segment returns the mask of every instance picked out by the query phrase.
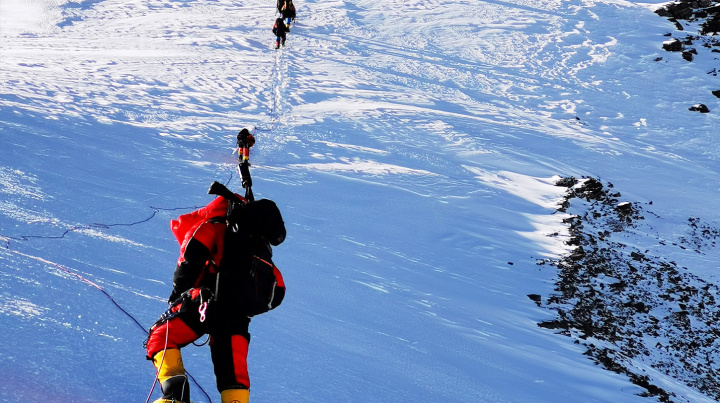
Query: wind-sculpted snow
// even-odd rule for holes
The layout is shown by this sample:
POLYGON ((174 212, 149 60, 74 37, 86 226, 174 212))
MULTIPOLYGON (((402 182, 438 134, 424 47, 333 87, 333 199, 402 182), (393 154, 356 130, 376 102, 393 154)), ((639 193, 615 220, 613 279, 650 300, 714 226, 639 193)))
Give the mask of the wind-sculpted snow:
MULTIPOLYGON (((281 308, 253 320, 249 361, 253 401, 628 402, 655 400, 710 401, 713 397, 699 381, 716 370, 710 363, 694 378, 685 366, 717 361, 711 348, 667 348, 672 335, 686 335, 685 321, 704 338, 711 330, 694 325, 716 314, 712 304, 698 298, 718 283, 713 252, 716 240, 718 164, 716 77, 706 54, 690 63, 661 49, 672 24, 652 12, 657 6, 620 1, 296 0, 298 15, 283 49, 273 50, 274 1, 249 0, 0 0, 0 339, 0 401, 141 401, 148 398, 155 374, 143 353, 144 331, 165 309, 178 249, 167 222, 208 203, 207 186, 216 180, 240 191, 233 150, 237 131, 247 126, 258 140, 250 156, 256 198, 272 198, 280 207, 288 229, 287 242, 274 249, 274 260, 283 273, 289 291, 281 308), (629 317, 622 337, 597 342, 560 336, 536 324, 557 321, 557 312, 585 299, 548 302, 564 273, 548 263, 574 257, 573 211, 560 212, 567 188, 554 186, 561 177, 594 177, 613 183, 634 206, 642 206, 645 220, 605 223, 623 229, 611 236, 587 233, 613 247, 607 265, 647 269, 652 275, 633 290, 665 293, 653 279, 699 291, 687 301, 653 300, 653 311, 629 317), (624 359, 647 327, 659 334, 642 336, 649 356, 624 359), (710 114, 688 111, 696 102, 709 106, 710 114)), ((194 402, 218 401, 208 349, 188 346, 182 356, 196 382, 192 384, 194 402)), ((591 281, 614 285, 607 275, 591 281)))

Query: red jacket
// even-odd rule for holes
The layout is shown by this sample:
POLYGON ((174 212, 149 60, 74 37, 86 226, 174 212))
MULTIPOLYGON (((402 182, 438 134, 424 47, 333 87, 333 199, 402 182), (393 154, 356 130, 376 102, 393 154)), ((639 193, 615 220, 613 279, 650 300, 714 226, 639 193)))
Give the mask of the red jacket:
POLYGON ((250 316, 275 308, 282 302, 285 292, 284 281, 280 272, 271 260, 272 252, 270 245, 260 237, 253 236, 246 232, 241 232, 238 237, 232 238, 238 243, 229 253, 236 253, 230 261, 234 267, 223 267, 223 256, 226 231, 226 216, 229 202, 222 197, 218 197, 206 206, 189 214, 182 215, 176 220, 171 221, 171 229, 180 245, 180 255, 173 277, 173 291, 168 302, 173 302, 184 292, 192 288, 207 287, 217 295, 221 294, 219 303, 228 310, 235 311, 242 310, 250 316), (219 282, 217 277, 221 266, 223 270, 219 282))

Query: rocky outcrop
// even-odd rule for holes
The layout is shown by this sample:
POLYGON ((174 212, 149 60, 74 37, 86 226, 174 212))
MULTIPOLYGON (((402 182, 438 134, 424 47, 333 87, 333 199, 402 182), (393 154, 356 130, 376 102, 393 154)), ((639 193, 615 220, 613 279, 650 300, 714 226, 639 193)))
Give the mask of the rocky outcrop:
POLYGON ((664 402, 684 401, 662 387, 663 383, 653 378, 645 369, 650 367, 685 384, 714 399, 720 399, 720 362, 716 361, 720 345, 720 331, 717 326, 720 321, 720 288, 695 276, 687 269, 640 245, 639 239, 664 250, 663 255, 674 253, 703 254, 715 249, 720 238, 720 229, 695 218, 688 219, 685 234, 677 240, 662 239, 645 220, 646 208, 651 205, 623 200, 612 184, 604 185, 594 178, 565 178, 557 184, 569 189, 558 210, 570 214, 566 221, 571 235, 566 243, 576 248, 565 257, 538 261, 539 265, 548 265, 557 269, 555 291, 550 295, 531 294, 527 296, 540 306, 555 312, 556 318, 537 324, 569 337, 585 347, 587 356, 606 369, 623 374, 646 391, 642 394, 664 402))
POLYGON ((708 107, 706 105, 702 104, 696 104, 689 108, 690 111, 696 111, 702 113, 709 113, 710 111, 708 107))
MULTIPOLYGON (((663 42, 662 49, 671 52, 680 52, 683 59, 692 62, 698 54, 698 49, 706 49, 714 53, 720 53, 720 41, 716 36, 720 34, 720 4, 714 1, 706 0, 681 0, 664 5, 655 12, 659 15, 665 17, 674 24, 676 31, 696 30, 697 34, 691 33, 685 34, 684 37, 672 38, 663 42)), ((669 32, 666 36, 673 36, 669 32)))

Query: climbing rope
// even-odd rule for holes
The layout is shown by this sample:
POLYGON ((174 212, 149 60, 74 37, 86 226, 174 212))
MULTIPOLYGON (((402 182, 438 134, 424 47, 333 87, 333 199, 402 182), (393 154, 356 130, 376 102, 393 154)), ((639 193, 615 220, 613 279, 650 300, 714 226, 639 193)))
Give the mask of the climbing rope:
MULTIPOLYGON (((153 211, 149 217, 135 222, 109 224, 97 223, 74 226, 67 229, 59 235, 21 235, 16 237, 0 234, 0 241, 4 242, 4 248, 13 253, 51 265, 62 271, 95 288, 108 298, 116 308, 133 321, 144 334, 148 335, 149 331, 129 312, 118 303, 104 288, 75 271, 54 262, 38 257, 25 254, 11 248, 10 241, 28 241, 32 239, 62 239, 72 232, 78 232, 90 229, 107 229, 118 226, 129 226, 138 225, 150 221, 161 211, 186 210, 195 210, 201 207, 187 207, 167 209, 149 206, 153 211)), ((255 126, 252 131, 253 136, 260 132, 273 132, 277 129, 279 101, 281 97, 281 52, 275 52, 270 78, 271 84, 271 98, 269 116, 270 120, 269 127, 255 126)), ((211 403, 212 399, 204 389, 190 373, 186 371, 186 374, 211 403)), ((155 379, 145 402, 149 402, 158 382, 158 372, 156 371, 155 379)), ((245 144, 245 162, 248 158, 250 145, 245 144)), ((166 349, 170 330, 167 329, 165 349, 166 349)), ((242 180, 244 172, 239 172, 242 180)), ((238 168, 243 164, 241 159, 238 168)), ((251 201, 253 193, 249 193, 251 201)), ((246 190, 251 192, 249 185, 246 190)), ((238 157, 243 158, 242 153, 238 157)))
MULTIPOLYGON (((11 237, 1 236, 6 243, 5 247, 8 251, 27 258, 37 260, 52 266, 73 277, 97 289, 110 300, 115 307, 134 322, 137 326, 146 336, 149 332, 133 315, 124 308, 101 286, 75 271, 65 267, 59 264, 40 257, 29 255, 10 248, 10 239, 18 240, 41 239, 61 239, 70 232, 90 228, 108 228, 113 226, 130 225, 137 225, 148 221, 154 217, 160 209, 155 208, 153 214, 147 219, 128 224, 97 224, 74 227, 65 231, 61 236, 23 236, 15 238, 11 237)), ((194 377, 186 370, 186 374, 206 397, 210 403, 213 403, 209 395, 194 377)), ((154 390, 157 380, 157 375, 148 396, 148 402, 154 390)))
POLYGON ((154 211, 149 217, 135 222, 127 223, 118 223, 110 224, 96 223, 84 225, 79 225, 68 228, 61 235, 21 235, 16 237, 0 234, 0 239, 5 243, 4 248, 10 250, 10 240, 19 241, 28 241, 32 239, 61 239, 73 232, 77 232, 90 229, 107 229, 118 226, 133 226, 148 222, 152 219, 161 211, 190 210, 194 210, 201 207, 157 208, 159 207, 148 206, 154 211))

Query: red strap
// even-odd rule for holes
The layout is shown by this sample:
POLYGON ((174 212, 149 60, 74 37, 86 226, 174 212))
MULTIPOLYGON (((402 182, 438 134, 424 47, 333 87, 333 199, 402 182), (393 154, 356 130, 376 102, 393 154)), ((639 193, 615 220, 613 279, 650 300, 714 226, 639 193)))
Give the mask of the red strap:
POLYGON ((257 256, 253 256, 255 258, 269 266, 271 266, 273 270, 273 273, 276 279, 278 287, 285 287, 283 278, 281 273, 277 267, 273 264, 257 256))

